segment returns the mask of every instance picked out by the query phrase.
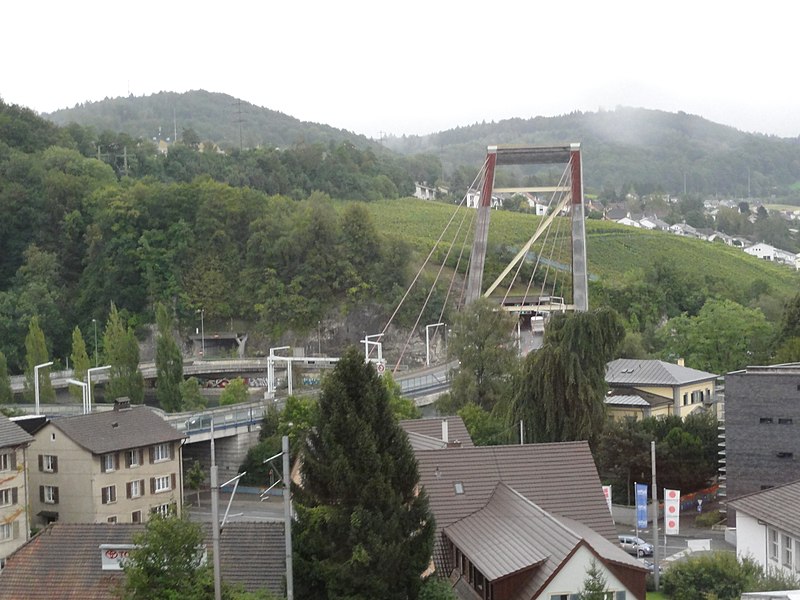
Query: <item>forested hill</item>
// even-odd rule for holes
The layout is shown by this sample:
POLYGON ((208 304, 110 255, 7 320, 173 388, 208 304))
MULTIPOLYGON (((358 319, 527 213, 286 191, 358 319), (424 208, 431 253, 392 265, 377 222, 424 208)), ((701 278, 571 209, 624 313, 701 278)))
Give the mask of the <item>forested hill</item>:
POLYGON ((743 132, 693 115, 635 108, 617 108, 616 110, 591 113, 576 112, 556 117, 518 118, 461 127, 429 135, 395 137, 384 140, 384 146, 405 154, 429 153, 439 157, 448 172, 458 165, 481 165, 488 145, 499 144, 521 144, 542 145, 581 142, 584 158, 583 163, 585 182, 588 189, 599 192, 605 189, 632 189, 641 195, 656 191, 678 194, 684 191, 701 195, 716 194, 738 197, 787 196, 800 203, 800 139, 787 139, 743 132), (748 173, 751 188, 748 195, 748 173))
POLYGON ((225 94, 197 90, 184 93, 163 92, 143 97, 122 97, 81 104, 69 109, 64 109, 42 116, 62 126, 74 122, 85 127, 91 127, 99 132, 108 131, 125 133, 134 138, 173 140, 177 129, 178 140, 183 140, 184 132, 192 132, 198 136, 198 141, 210 141, 223 148, 287 147, 302 143, 307 144, 348 141, 362 149, 376 144, 363 136, 322 124, 301 121, 283 113, 254 105, 225 94))

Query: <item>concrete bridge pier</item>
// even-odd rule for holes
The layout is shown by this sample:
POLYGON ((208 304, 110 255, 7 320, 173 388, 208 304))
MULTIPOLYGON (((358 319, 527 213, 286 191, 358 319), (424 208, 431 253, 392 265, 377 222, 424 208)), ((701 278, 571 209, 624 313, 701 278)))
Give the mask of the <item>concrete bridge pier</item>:
MULTIPOLYGON (((216 438, 215 443, 215 451, 220 483, 224 483, 238 474, 240 466, 244 460, 249 449, 257 444, 260 430, 254 427, 252 431, 244 431, 232 436, 216 438)), ((183 449, 183 463, 184 477, 196 460, 200 462, 207 476, 205 488, 210 480, 210 468, 211 464, 210 449, 210 440, 184 444, 183 449)))

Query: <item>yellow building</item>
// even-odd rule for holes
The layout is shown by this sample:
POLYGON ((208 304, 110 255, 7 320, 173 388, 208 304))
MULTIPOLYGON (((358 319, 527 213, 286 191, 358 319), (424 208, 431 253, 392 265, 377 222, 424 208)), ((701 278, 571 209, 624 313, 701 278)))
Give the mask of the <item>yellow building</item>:
POLYGON ((2 570, 6 557, 29 539, 27 490, 26 475, 27 446, 34 439, 17 425, 0 413, 0 570, 2 570))
POLYGON ((180 513, 182 496, 181 441, 185 437, 147 406, 130 407, 128 402, 117 402, 113 411, 53 419, 35 433, 29 450, 31 503, 33 520, 39 526, 55 521, 71 523, 135 523, 147 521, 152 511, 166 514, 172 510, 180 513))
POLYGON ((686 367, 681 362, 674 364, 659 360, 627 359, 618 359, 606 364, 606 380, 610 390, 605 402, 611 416, 616 419, 625 418, 641 419, 643 418, 675 415, 683 418, 695 411, 710 407, 715 401, 715 381, 718 375, 686 367))

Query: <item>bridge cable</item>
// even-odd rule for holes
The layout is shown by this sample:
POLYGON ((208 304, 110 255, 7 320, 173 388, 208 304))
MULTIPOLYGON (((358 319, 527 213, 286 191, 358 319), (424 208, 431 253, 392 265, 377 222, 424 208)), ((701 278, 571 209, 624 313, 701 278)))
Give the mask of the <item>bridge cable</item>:
MULTIPOLYGON (((385 334, 413 288, 416 284, 421 274, 433 255, 442 239, 457 215, 459 210, 465 203, 472 185, 470 186, 464 196, 456 207, 448 222, 437 240, 433 245, 425 260, 419 269, 382 331, 381 335, 385 334)), ((473 181, 473 185, 480 178, 487 168, 488 160, 488 156, 487 158, 473 181)), ((368 357, 372 351, 371 345, 368 349, 367 353, 368 357)))

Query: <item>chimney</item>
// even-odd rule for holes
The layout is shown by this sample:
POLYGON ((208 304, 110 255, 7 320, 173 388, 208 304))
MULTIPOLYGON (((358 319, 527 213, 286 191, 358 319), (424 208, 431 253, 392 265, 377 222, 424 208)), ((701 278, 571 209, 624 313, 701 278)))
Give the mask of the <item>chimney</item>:
POLYGON ((677 361, 677 365, 683 367, 685 366, 685 363, 684 358, 678 358, 677 361))
POLYGON ((448 422, 445 418, 442 421, 442 439, 445 443, 449 442, 449 437, 448 422))
POLYGON ((131 410, 130 399, 127 397, 122 397, 115 400, 113 410, 119 412, 127 410, 131 410))

